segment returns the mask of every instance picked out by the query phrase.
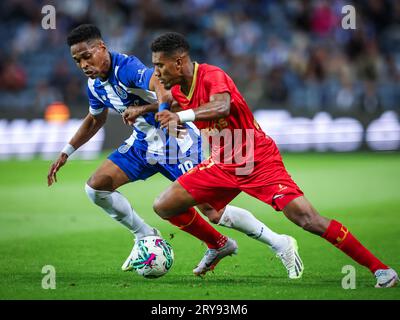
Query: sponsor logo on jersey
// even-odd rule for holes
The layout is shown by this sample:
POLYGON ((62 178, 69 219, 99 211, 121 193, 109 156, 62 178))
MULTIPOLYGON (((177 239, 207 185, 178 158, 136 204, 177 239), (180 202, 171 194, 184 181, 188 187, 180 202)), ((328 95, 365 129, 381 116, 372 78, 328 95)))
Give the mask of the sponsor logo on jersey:
POLYGON ((127 92, 120 87, 121 86, 115 85, 114 88, 119 97, 123 99, 126 99, 128 96, 127 92))
POLYGON ((124 145, 123 145, 118 148, 118 152, 123 154, 129 151, 129 150, 131 146, 132 145, 126 144, 124 145))

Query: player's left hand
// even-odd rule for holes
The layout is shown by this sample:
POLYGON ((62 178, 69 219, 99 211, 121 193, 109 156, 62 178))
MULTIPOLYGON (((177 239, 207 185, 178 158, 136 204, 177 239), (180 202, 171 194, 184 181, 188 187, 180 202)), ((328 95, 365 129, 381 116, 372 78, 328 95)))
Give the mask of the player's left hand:
POLYGON ((165 128, 169 131, 177 131, 176 129, 178 125, 180 122, 179 116, 175 113, 172 112, 168 110, 164 110, 160 112, 159 112, 155 115, 156 121, 160 122, 160 126, 163 130, 165 128))
POLYGON ((47 177, 48 182, 48 186, 50 186, 55 182, 57 182, 57 177, 56 175, 60 168, 67 162, 68 157, 69 156, 64 153, 60 153, 60 154, 57 160, 51 164, 47 177))

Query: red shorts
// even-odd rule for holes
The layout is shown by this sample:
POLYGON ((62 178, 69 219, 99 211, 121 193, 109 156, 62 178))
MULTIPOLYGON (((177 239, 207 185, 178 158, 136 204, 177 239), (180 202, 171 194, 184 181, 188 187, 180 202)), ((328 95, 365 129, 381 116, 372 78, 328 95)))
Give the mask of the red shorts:
POLYGON ((268 156, 266 156, 265 150, 258 150, 254 156, 254 166, 252 172, 247 175, 237 175, 236 172, 237 167, 216 163, 210 158, 201 163, 193 169, 178 178, 178 182, 185 188, 198 203, 208 203, 217 210, 224 208, 229 203, 242 191, 270 205, 277 211, 282 211, 285 206, 294 199, 303 195, 303 193, 293 180, 285 168, 278 150, 274 142, 268 149, 268 156))

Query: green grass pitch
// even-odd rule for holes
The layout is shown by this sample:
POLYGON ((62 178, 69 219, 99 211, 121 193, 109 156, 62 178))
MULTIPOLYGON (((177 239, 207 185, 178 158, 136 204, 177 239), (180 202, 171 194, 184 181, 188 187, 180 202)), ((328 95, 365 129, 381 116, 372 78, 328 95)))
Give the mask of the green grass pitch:
MULTIPOLYGON (((173 246, 175 253, 174 265, 167 275, 158 279, 144 279, 133 273, 122 273, 120 266, 129 253, 133 242, 131 234, 88 200, 83 186, 89 176, 102 161, 103 158, 95 161, 72 160, 59 172, 57 184, 49 189, 45 181, 50 161, 0 161, 0 299, 244 299, 400 299, 400 288, 374 289, 375 279, 368 270, 358 265, 323 239, 305 232, 291 223, 282 215, 263 203, 244 194, 234 200, 233 204, 246 208, 275 231, 295 236, 306 268, 301 280, 289 280, 281 263, 266 246, 236 231, 217 226, 218 230, 236 239, 239 245, 239 254, 223 260, 214 271, 203 278, 195 278, 191 271, 205 251, 205 246, 197 240, 160 219, 152 210, 153 199, 170 183, 160 175, 121 188, 136 210, 151 224, 157 227, 173 246), (42 289, 42 267, 46 265, 53 265, 56 271, 56 290, 42 289), (344 276, 341 269, 347 265, 355 266, 356 273, 356 289, 343 289, 341 283, 344 276)), ((284 154, 284 160, 289 172, 321 214, 337 219, 347 226, 356 237, 384 262, 400 272, 400 153, 357 153, 353 154, 284 154)))

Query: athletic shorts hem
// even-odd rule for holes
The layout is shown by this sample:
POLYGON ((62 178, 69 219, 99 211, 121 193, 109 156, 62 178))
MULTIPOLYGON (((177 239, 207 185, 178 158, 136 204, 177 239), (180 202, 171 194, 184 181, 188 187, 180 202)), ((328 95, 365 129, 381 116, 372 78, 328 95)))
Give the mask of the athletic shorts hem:
POLYGON ((113 153, 106 158, 109 160, 121 170, 125 173, 129 180, 132 182, 136 180, 138 179, 130 174, 130 172, 120 161, 116 162, 117 159, 114 158, 113 153))

